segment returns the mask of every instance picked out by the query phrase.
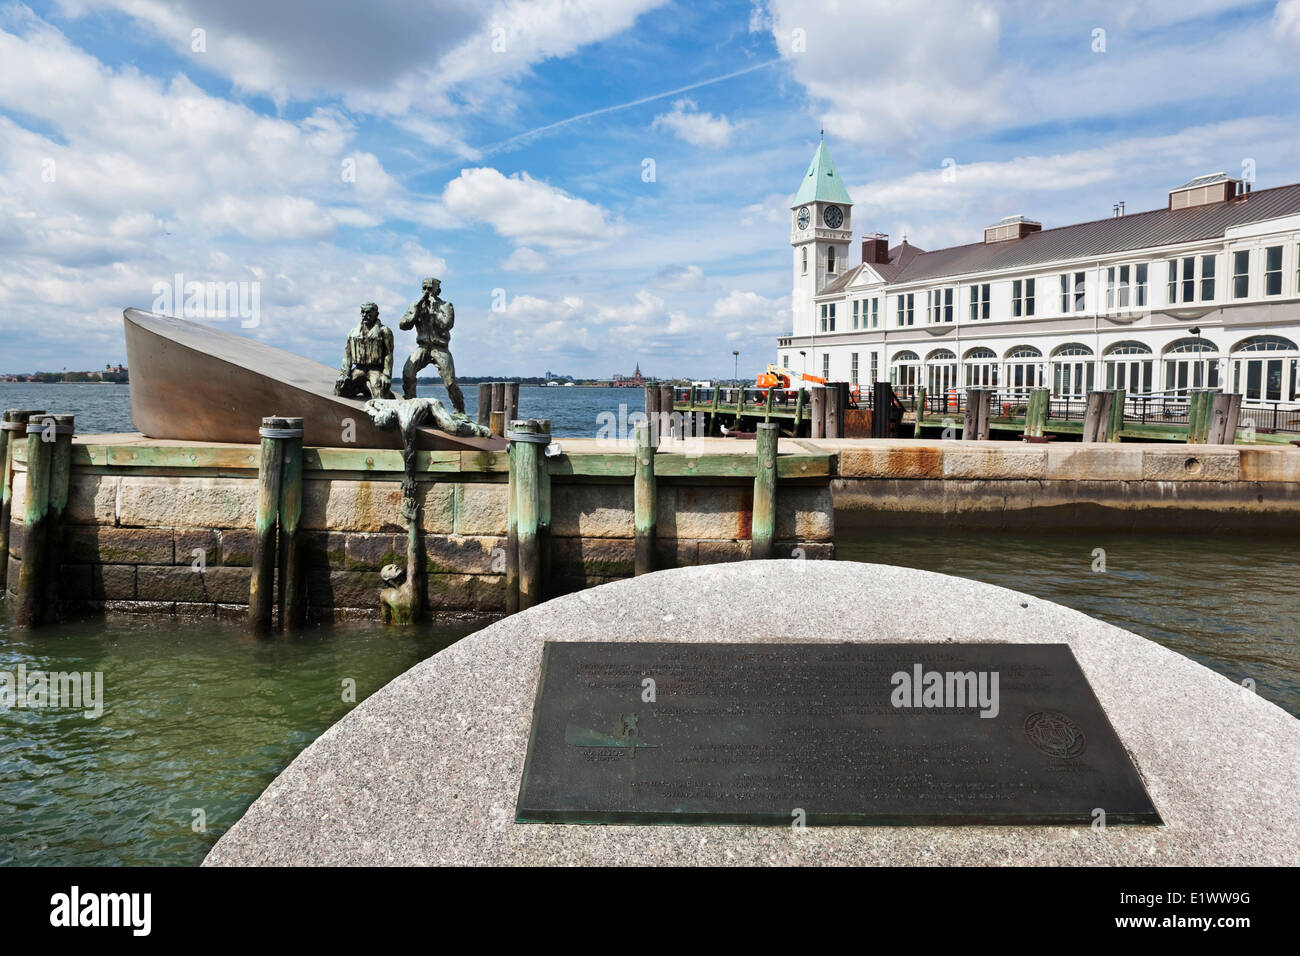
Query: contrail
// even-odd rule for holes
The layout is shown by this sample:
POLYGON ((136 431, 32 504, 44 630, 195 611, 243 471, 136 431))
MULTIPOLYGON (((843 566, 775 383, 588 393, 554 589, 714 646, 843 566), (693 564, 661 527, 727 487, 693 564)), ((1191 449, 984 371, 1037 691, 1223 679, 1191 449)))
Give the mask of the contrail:
POLYGON ((526 141, 551 131, 585 119, 633 107, 683 93, 759 70, 781 62, 781 58, 774 58, 742 69, 663 92, 650 95, 619 104, 604 107, 569 117, 522 133, 482 150, 484 156, 526 141))

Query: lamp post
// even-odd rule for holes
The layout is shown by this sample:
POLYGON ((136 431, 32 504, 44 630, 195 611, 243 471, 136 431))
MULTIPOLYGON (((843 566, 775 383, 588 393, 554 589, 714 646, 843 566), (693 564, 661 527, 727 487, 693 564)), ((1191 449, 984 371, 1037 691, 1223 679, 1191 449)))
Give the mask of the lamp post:
POLYGON ((737 385, 739 385, 738 366, 738 357, 740 353, 739 350, 733 350, 734 366, 733 379, 737 385))
POLYGON ((802 359, 802 374, 806 377, 807 352, 801 349, 799 353, 802 359))

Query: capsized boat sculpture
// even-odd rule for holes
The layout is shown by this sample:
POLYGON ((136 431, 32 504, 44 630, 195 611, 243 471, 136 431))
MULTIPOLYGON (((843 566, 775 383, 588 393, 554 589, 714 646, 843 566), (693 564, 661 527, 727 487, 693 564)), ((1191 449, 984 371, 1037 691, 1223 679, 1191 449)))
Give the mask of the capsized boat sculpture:
MULTIPOLYGON (((338 370, 269 345, 203 324, 135 309, 126 309, 124 319, 133 424, 149 438, 256 444, 262 418, 273 415, 303 417, 305 445, 322 447, 402 448, 401 433, 374 427, 361 401, 337 397, 332 393, 338 370)), ((504 450, 505 438, 460 436, 430 427, 418 428, 417 447, 423 450, 504 450)))

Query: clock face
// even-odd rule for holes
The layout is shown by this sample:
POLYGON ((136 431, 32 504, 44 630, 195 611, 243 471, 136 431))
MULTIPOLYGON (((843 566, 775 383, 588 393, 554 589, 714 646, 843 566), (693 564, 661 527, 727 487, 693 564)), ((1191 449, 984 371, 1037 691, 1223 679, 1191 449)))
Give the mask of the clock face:
POLYGON ((797 217, 798 229, 805 229, 808 227, 810 220, 810 212, 808 207, 804 207, 799 210, 797 217))
POLYGON ((829 205, 824 212, 824 221, 827 227, 834 229, 838 229, 843 223, 843 212, 837 205, 829 205))

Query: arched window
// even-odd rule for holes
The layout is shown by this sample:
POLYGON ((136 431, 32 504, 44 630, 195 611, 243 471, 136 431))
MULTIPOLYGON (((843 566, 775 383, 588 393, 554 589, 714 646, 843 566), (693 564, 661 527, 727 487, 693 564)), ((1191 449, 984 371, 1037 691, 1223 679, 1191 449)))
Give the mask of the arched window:
POLYGON ((1236 344, 1233 348, 1233 352, 1287 351, 1297 351, 1297 345, 1289 339, 1273 335, 1256 335, 1248 338, 1236 344))
POLYGON ((1053 357, 1088 356, 1093 356, 1092 350, 1085 345, 1078 343, 1068 343, 1057 348, 1053 353, 1053 357))
POLYGON ((996 387, 999 380, 999 369, 996 353, 987 347, 976 347, 967 351, 964 360, 964 385, 969 388, 981 388, 996 387))
POLYGON ((892 360, 896 363, 907 362, 918 362, 919 358, 918 354, 909 350, 904 350, 895 354, 892 360))
POLYGON ((1018 346, 1010 351, 1006 357, 1011 360, 1039 358, 1043 357, 1041 351, 1035 347, 1029 346, 1018 346))
POLYGON ((1213 353, 1219 350, 1213 342, 1198 338, 1183 338, 1172 343, 1164 350, 1166 354, 1202 353, 1213 353))
POLYGON ((1095 367, 1092 349, 1080 343, 1067 343, 1057 348, 1052 354, 1052 397, 1071 398, 1084 398, 1093 388, 1095 377, 1095 367))
POLYGON ((1147 355, 1152 354, 1151 348, 1143 343, 1131 340, 1125 340, 1111 346, 1107 349, 1105 354, 1110 355, 1147 355))
POLYGON ((955 353, 948 349, 936 349, 927 356, 927 361, 933 362, 946 361, 955 361, 955 353))
POLYGON ((827 252, 827 273, 833 273, 836 271, 836 254, 835 247, 829 246, 827 252))
POLYGON ((910 399, 916 396, 917 390, 921 383, 921 370, 919 356, 914 351, 904 350, 892 356, 891 365, 891 379, 894 387, 901 397, 910 399))

